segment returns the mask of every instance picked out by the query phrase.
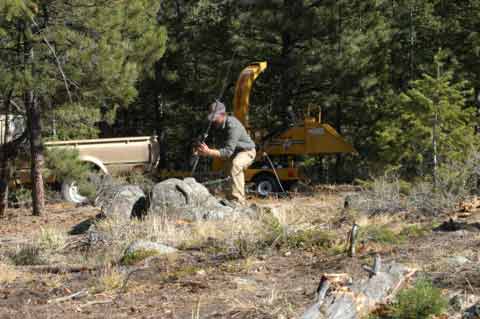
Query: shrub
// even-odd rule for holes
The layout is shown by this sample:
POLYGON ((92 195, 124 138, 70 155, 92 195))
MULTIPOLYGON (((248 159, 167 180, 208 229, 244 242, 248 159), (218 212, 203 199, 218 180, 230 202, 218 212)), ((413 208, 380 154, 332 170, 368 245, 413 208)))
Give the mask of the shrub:
POLYGON ((156 250, 140 250, 135 252, 126 254, 121 258, 120 263, 123 265, 129 266, 134 265, 144 260, 149 257, 154 256, 159 254, 156 250))
POLYGON ((67 179, 71 179, 77 181, 81 181, 86 179, 90 170, 89 164, 79 160, 79 155, 78 150, 74 149, 58 148, 51 148, 46 150, 45 164, 48 169, 48 176, 58 181, 62 181, 67 179))
POLYGON ((41 228, 40 233, 40 235, 38 239, 38 245, 43 248, 49 250, 57 250, 63 248, 65 244, 66 238, 65 234, 64 234, 58 230, 51 228, 41 228))
POLYGON ((448 301, 441 294, 441 290, 433 286, 431 282, 425 279, 420 279, 415 285, 414 287, 400 291, 393 304, 381 307, 367 317, 367 319, 428 319, 441 314, 447 309, 448 301))
POLYGON ((96 192, 100 179, 95 176, 95 170, 91 165, 80 160, 78 150, 74 149, 60 148, 52 148, 47 150, 45 159, 46 167, 48 168, 47 173, 48 177, 57 182, 62 182, 68 180, 75 181, 79 190, 79 193, 92 200, 96 194, 96 192))
POLYGON ((446 299, 442 295, 440 289, 433 286, 431 282, 425 279, 421 279, 416 283, 414 287, 400 291, 394 303, 391 307, 392 319, 428 319, 435 315, 440 315, 446 310, 448 303, 446 299))
POLYGON ((390 229, 385 225, 370 225, 365 227, 361 227, 359 237, 362 240, 369 240, 380 243, 385 244, 398 244, 404 241, 404 236, 396 233, 390 229))
POLYGON ((40 248, 36 246, 29 245, 18 248, 14 253, 10 255, 10 258, 15 265, 40 265, 45 263, 43 259, 41 258, 40 253, 40 248))
POLYGON ((413 225, 409 225, 403 228, 400 233, 399 235, 403 237, 410 238, 418 237, 422 237, 428 234, 431 230, 433 228, 432 225, 419 225, 415 224, 413 225))
POLYGON ((94 284, 96 292, 109 292, 121 288, 126 278, 125 274, 124 274, 115 268, 108 267, 102 271, 100 275, 96 280, 94 284))
POLYGON ((278 249, 284 248, 288 249, 301 248, 322 248, 329 249, 335 246, 337 241, 335 235, 325 230, 312 228, 310 229, 299 229, 295 230, 288 226, 279 222, 278 219, 272 216, 265 216, 263 222, 264 226, 264 232, 262 235, 262 242, 257 243, 257 246, 272 246, 278 249))
POLYGON ((364 189, 362 192, 349 196, 348 200, 350 207, 356 210, 368 213, 369 214, 394 213, 405 210, 405 206, 402 193, 406 191, 407 188, 404 182, 401 182, 397 176, 388 174, 382 177, 377 178, 370 182, 360 182, 364 189))

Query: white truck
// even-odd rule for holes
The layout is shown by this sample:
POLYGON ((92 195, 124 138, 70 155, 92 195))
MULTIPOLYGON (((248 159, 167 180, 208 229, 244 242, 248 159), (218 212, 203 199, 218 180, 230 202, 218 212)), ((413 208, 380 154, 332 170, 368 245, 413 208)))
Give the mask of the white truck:
MULTIPOLYGON (((151 172, 155 169, 158 163, 160 150, 158 141, 156 136, 145 136, 141 137, 109 138, 49 142, 45 143, 45 148, 69 148, 78 150, 80 160, 90 164, 93 169, 105 175, 119 175, 134 172, 140 173, 151 172)), ((76 182, 70 180, 62 181, 61 189, 63 198, 69 202, 78 203, 86 202, 86 198, 80 194, 76 182)))
MULTIPOLYGON (((78 150, 80 160, 90 164, 93 169, 106 175, 116 175, 125 174, 129 172, 136 172, 140 173, 151 172, 155 169, 159 161, 160 147, 156 136, 143 136, 139 137, 112 138, 58 141, 45 143, 46 149, 57 148, 75 149, 78 150)), ((65 200, 75 203, 81 203, 86 201, 86 198, 80 194, 75 181, 67 181, 47 181, 50 182, 60 182, 63 196, 65 200)), ((15 164, 16 168, 13 178, 9 182, 10 185, 22 185, 30 183, 29 163, 24 161, 15 164)), ((0 118, 0 131, 4 133, 0 134, 0 145, 11 140, 17 136, 21 125, 21 121, 14 122, 10 116, 8 123, 9 127, 8 134, 5 136, 5 115, 0 118)))

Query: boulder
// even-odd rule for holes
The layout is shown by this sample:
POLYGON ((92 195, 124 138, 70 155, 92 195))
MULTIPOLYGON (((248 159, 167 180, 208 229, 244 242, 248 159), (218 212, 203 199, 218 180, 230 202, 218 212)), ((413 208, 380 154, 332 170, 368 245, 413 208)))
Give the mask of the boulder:
POLYGON ((151 252, 155 255, 167 254, 177 252, 177 249, 160 243, 142 240, 134 240, 128 247, 125 251, 125 255, 129 255, 136 254, 143 252, 151 252))
POLYGON ((152 190, 151 199, 150 213, 158 215, 166 215, 170 217, 192 221, 197 220, 221 220, 227 218, 241 217, 246 215, 251 216, 256 212, 249 208, 233 208, 223 204, 212 195, 205 186, 199 183, 193 178, 187 178, 183 180, 173 178, 161 182, 155 185, 152 190))
POLYGON ((102 213, 107 217, 118 217, 128 219, 132 217, 139 217, 145 214, 147 207, 147 202, 145 194, 139 186, 131 185, 118 185, 103 189, 95 201, 95 205, 101 208, 102 213))

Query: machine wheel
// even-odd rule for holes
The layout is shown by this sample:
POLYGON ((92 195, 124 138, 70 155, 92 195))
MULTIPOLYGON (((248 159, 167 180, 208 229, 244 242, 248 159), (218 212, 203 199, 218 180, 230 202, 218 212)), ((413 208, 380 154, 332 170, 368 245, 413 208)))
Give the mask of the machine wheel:
POLYGON ((268 196, 273 193, 275 193, 279 191, 279 185, 274 176, 267 174, 263 174, 254 178, 255 188, 256 193, 264 197, 268 196))

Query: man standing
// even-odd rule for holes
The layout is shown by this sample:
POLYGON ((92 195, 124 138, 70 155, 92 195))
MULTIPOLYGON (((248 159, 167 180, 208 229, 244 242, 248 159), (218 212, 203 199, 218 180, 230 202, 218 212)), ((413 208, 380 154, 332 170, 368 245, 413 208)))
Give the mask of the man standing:
POLYGON ((220 158, 227 160, 227 172, 231 178, 231 186, 228 195, 228 199, 236 202, 241 205, 245 205, 245 181, 244 172, 253 162, 256 155, 255 144, 250 137, 245 128, 239 120, 233 116, 227 116, 225 106, 223 103, 216 101, 210 107, 210 112, 207 118, 213 123, 214 127, 222 131, 226 139, 224 147, 219 149, 211 149, 203 142, 197 149, 198 155, 207 157, 220 158))

